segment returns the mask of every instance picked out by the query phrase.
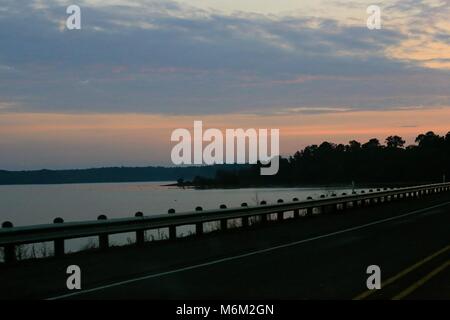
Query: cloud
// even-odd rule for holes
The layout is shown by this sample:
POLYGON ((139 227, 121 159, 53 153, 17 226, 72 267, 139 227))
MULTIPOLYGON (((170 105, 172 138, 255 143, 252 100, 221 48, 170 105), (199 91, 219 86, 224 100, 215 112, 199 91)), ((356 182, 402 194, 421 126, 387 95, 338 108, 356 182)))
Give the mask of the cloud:
POLYGON ((5 111, 9 111, 7 112, 13 111, 17 111, 18 107, 17 103, 11 102, 0 101, 0 112, 5 111))
POLYGON ((387 7, 385 11, 401 13, 396 16, 393 13, 388 22, 388 26, 396 27, 401 30, 404 35, 404 39, 399 43, 386 48, 386 53, 388 57, 405 61, 433 69, 443 69, 450 70, 450 47, 449 43, 450 27, 450 22, 447 21, 450 14, 450 6, 448 1, 432 0, 422 1, 414 0, 398 1, 387 7))
POLYGON ((0 73, 10 73, 17 72, 17 71, 14 67, 6 65, 0 65, 0 73))
MULTIPOLYGON (((200 5, 193 7, 186 1, 134 1, 124 0, 104 1, 90 0, 78 1, 82 11, 82 30, 60 32, 66 17, 65 8, 71 1, 56 0, 23 2, 6 0, 0 15, 0 65, 11 69, 0 68, 0 98, 10 101, 20 101, 21 108, 33 112, 125 112, 181 114, 215 114, 244 112, 278 113, 295 106, 302 108, 316 107, 318 112, 339 106, 363 109, 384 109, 421 104, 426 105, 443 105, 449 102, 450 75, 447 69, 446 25, 439 17, 428 31, 429 19, 443 16, 442 5, 412 1, 392 1, 384 8, 386 27, 378 32, 369 31, 365 26, 365 1, 355 1, 348 10, 354 15, 352 20, 341 14, 333 18, 334 7, 343 12, 338 1, 323 14, 314 17, 304 13, 277 14, 263 13, 248 7, 243 11, 220 11, 200 5), (422 37, 413 37, 407 33, 418 26, 428 30, 422 37)), ((315 13, 325 8, 319 0, 315 13)))

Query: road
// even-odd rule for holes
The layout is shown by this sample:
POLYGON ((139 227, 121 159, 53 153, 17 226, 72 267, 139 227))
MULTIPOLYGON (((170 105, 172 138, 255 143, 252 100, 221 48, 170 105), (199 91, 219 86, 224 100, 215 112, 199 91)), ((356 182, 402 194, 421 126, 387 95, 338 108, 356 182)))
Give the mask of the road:
POLYGON ((38 261, 25 261, 17 265, 0 269, 0 299, 33 298, 38 299, 248 299, 450 299, 450 194, 441 194, 419 200, 393 202, 374 207, 354 209, 342 213, 290 220, 244 231, 210 234, 202 237, 137 247, 115 248, 102 252, 84 252, 63 257, 38 261), (73 264, 79 265, 82 271, 82 291, 69 291, 66 287, 66 267, 73 264), (382 286, 380 290, 367 290, 366 281, 369 276, 365 271, 370 264, 380 266, 382 286))

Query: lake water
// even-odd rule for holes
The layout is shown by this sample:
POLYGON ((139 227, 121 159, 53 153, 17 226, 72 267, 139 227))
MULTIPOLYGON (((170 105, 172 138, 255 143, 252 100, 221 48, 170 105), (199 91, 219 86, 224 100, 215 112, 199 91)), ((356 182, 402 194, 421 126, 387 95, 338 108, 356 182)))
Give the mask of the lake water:
POLYGON ((178 212, 192 211, 197 206, 202 206, 205 210, 219 208, 220 204, 225 204, 229 207, 239 206, 243 202, 253 205, 263 200, 273 204, 280 198, 288 201, 295 197, 304 200, 309 196, 317 198, 322 194, 328 194, 332 192, 340 192, 351 191, 350 189, 322 188, 258 188, 236 189, 211 189, 207 190, 185 189, 163 186, 171 182, 146 182, 144 183, 108 183, 86 184, 38 185, 0 186, 0 223, 7 220, 18 226, 51 223, 55 217, 61 217, 67 222, 72 221, 95 220, 99 214, 104 214, 111 218, 120 218, 134 216, 135 212, 141 211, 146 215, 152 215, 166 213, 169 208, 174 208, 178 212))
MULTIPOLYGON (((263 188, 199 190, 162 186, 171 182, 146 182, 144 183, 107 183, 85 184, 45 185, 34 185, 0 186, 0 222, 10 221, 16 226, 20 226, 51 223, 55 217, 61 217, 66 222, 90 220, 96 220, 98 215, 105 214, 109 218, 120 218, 134 216, 135 212, 141 211, 146 215, 151 215, 167 213, 168 208, 173 208, 178 212, 192 211, 195 207, 200 206, 205 210, 219 208, 220 204, 225 204, 229 207, 236 207, 245 201, 250 206, 264 200, 268 203, 275 203, 279 198, 289 201, 296 197, 304 201, 309 195, 316 199, 322 194, 349 192, 351 188, 263 188)), ((95 246, 97 238, 67 240, 67 250, 76 251, 87 246, 95 246)), ((118 244, 133 241, 134 234, 111 236, 112 243, 118 244)), ((164 237, 164 232, 153 231, 147 235, 150 239, 164 237)), ((189 229, 177 231, 185 235, 189 233, 189 229)))

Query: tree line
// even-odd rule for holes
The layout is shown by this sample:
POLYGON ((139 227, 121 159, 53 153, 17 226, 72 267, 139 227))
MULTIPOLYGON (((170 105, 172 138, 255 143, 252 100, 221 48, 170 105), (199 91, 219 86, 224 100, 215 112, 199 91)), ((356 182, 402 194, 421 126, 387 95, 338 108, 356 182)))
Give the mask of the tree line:
POLYGON ((310 145, 290 156, 280 158, 280 167, 278 173, 273 176, 260 176, 260 163, 234 170, 218 170, 213 178, 198 176, 193 179, 192 184, 198 187, 234 187, 257 186, 286 185, 313 185, 350 184, 354 182, 358 184, 396 184, 401 185, 417 183, 442 182, 444 175, 450 178, 450 132, 443 136, 438 135, 431 131, 416 137, 415 144, 405 146, 405 141, 402 137, 395 135, 387 137, 383 144, 375 137, 364 143, 353 140, 346 144, 337 144, 325 141, 318 145, 310 145))
POLYGON ((64 184, 77 183, 134 182, 159 181, 175 181, 180 178, 182 180, 192 180, 195 176, 214 177, 218 169, 225 170, 233 170, 239 166, 236 165, 214 165, 210 166, 167 167, 111 167, 83 169, 55 170, 10 171, 0 170, 0 185, 35 184, 64 184))

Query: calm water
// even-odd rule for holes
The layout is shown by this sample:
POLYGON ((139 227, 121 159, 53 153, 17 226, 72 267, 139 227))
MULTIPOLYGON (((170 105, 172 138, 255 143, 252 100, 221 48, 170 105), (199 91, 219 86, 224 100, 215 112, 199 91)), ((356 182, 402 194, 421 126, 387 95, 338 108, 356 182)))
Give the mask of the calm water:
POLYGON ((265 200, 269 203, 275 203, 280 197, 286 201, 296 197, 302 200, 310 196, 315 197, 335 191, 344 192, 350 189, 285 188, 266 188, 197 190, 163 186, 166 182, 148 182, 144 183, 113 183, 50 185, 36 185, 0 186, 0 222, 10 220, 16 226, 51 223, 55 217, 61 217, 66 221, 95 220, 99 214, 106 214, 109 218, 133 216, 135 212, 141 211, 146 215, 150 215, 166 213, 169 208, 174 208, 177 212, 190 211, 197 206, 201 206, 205 209, 218 208, 221 203, 225 204, 229 207, 238 206, 243 202, 253 205, 260 201, 265 200))
MULTIPOLYGON (((218 208, 220 204, 225 204, 229 207, 238 206, 243 202, 253 205, 263 200, 269 203, 274 203, 281 198, 287 201, 295 197, 303 200, 310 196, 316 198, 323 194, 329 194, 333 192, 347 192, 351 189, 286 188, 265 188, 197 190, 163 186, 166 182, 149 182, 145 183, 125 183, 46 185, 0 186, 0 223, 7 220, 18 226, 51 223, 55 217, 61 217, 67 222, 71 221, 94 220, 101 214, 105 214, 110 218, 114 218, 134 216, 134 212, 141 211, 146 215, 150 215, 166 213, 169 208, 174 208, 177 212, 190 211, 197 206, 201 206, 205 209, 218 208)), ((89 242, 91 246, 95 246, 96 238, 67 241, 68 250, 75 251, 84 247, 89 242)), ((125 235, 111 236, 112 242, 118 244, 134 240, 134 234, 125 235)), ((154 231, 147 236, 156 238, 161 237, 161 233, 154 231)), ((185 229, 184 234, 189 233, 189 229, 185 229)))

